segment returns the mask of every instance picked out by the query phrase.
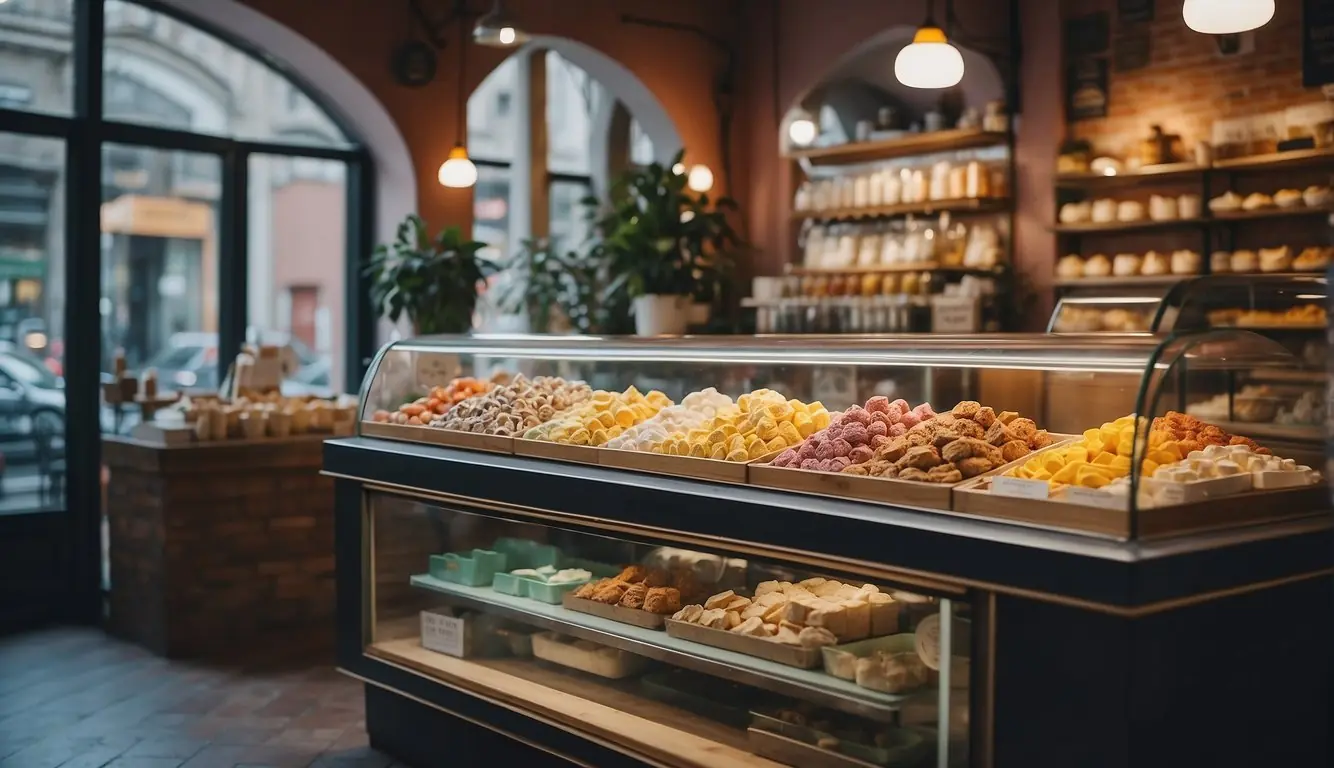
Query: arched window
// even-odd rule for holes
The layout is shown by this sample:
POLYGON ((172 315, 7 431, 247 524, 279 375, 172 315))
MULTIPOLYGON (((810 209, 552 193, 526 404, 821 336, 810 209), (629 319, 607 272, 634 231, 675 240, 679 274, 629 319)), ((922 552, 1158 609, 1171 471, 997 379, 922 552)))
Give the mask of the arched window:
MULTIPOLYGON (((102 380, 111 381, 118 351, 135 374, 156 368, 161 389, 216 388, 243 340, 292 345, 300 365, 283 387, 294 394, 357 390, 360 374, 368 333, 349 322, 347 307, 355 307, 357 264, 375 237, 368 206, 369 154, 325 101, 269 53, 261 53, 158 0, 5 0, 0 3, 0 390, 9 382, 40 415, 0 413, 0 445, 32 438, 45 423, 44 456, 70 463, 66 488, 86 501, 98 490, 95 428, 127 434, 139 418, 133 405, 97 408, 102 380), (80 29, 103 30, 97 39, 75 33, 80 29)), ((12 480, 30 471, 9 466, 1 513, 40 506, 66 507, 65 497, 36 494, 38 483, 12 480)), ((197 9, 211 14, 220 0, 197 9)))
POLYGON ((660 152, 671 153, 679 143, 675 131, 647 90, 615 62, 568 40, 537 39, 501 63, 473 92, 468 103, 468 148, 479 168, 479 180, 474 192, 474 237, 489 244, 493 256, 512 254, 527 237, 551 238, 564 248, 579 246, 589 236, 581 199, 606 190, 611 180, 631 164, 648 164, 660 152), (618 85, 657 109, 644 117, 655 121, 660 147, 626 102, 627 95, 616 91, 577 60, 615 72, 620 81, 618 85), (534 104, 545 104, 545 120, 532 120, 534 104), (545 154, 533 150, 545 145, 545 154))

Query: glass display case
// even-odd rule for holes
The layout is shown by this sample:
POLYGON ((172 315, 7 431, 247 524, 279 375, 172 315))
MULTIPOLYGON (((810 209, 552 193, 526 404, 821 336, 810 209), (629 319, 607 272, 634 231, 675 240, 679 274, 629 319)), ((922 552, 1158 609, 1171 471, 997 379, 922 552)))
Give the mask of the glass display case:
POLYGON ((843 758, 846 765, 968 765, 970 657, 976 628, 968 600, 887 581, 874 571, 838 571, 722 547, 709 552, 657 544, 645 538, 579 532, 552 525, 519 523, 393 496, 375 496, 369 504, 375 595, 367 654, 494 693, 517 692, 536 713, 593 731, 642 753, 674 759, 745 761, 752 753, 791 765, 843 758))
MULTIPOLYGON (((1244 671, 1220 677, 1203 672, 1228 665, 1226 650, 1209 641, 1223 617, 1251 610, 1257 594, 1272 608, 1328 600, 1328 501, 1313 449, 1249 432, 1240 421, 1195 419, 1192 405, 1237 392, 1238 382, 1293 375, 1302 361, 1277 339, 1239 328, 1165 334, 1109 335, 629 338, 486 336, 421 338, 383 348, 363 384, 358 435, 326 443, 325 469, 338 483, 340 666, 368 681, 368 727, 379 743, 426 749, 423 733, 450 733, 451 744, 474 743, 470 723, 581 765, 808 766, 1179 765, 1203 754, 1169 750, 1105 762, 1089 761, 1085 747, 1109 738, 1153 739, 1133 713, 1152 706, 1177 737, 1198 746, 1224 714, 1219 704, 1275 684, 1277 707, 1263 716, 1314 734, 1323 712, 1298 681, 1244 671), (1166 694, 1158 685, 1167 674, 1190 677, 1166 694)), ((1311 621, 1288 642, 1328 649, 1330 627, 1311 621)), ((1325 740, 1283 739, 1284 756, 1302 764, 1325 740)), ((1208 754, 1219 765, 1240 765, 1243 752, 1208 754)), ((514 753, 508 764, 531 762, 537 753, 514 753)))

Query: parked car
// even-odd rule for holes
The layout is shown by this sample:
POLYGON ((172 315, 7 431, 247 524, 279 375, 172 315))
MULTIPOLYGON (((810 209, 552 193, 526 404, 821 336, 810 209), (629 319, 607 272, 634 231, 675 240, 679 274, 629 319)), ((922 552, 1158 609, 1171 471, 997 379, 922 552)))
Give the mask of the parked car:
POLYGON ((66 403, 63 380, 55 375, 44 365, 43 361, 12 342, 0 342, 0 426, 0 436, 6 437, 16 435, 29 436, 41 429, 52 435, 63 435, 66 403))

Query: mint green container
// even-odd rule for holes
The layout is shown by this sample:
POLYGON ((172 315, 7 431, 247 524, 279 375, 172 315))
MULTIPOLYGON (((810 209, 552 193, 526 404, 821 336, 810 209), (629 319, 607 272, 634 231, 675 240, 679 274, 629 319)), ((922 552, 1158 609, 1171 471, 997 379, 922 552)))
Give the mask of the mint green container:
POLYGON ((545 566, 557 566, 562 554, 559 548, 529 540, 509 537, 500 537, 493 545, 494 550, 505 554, 507 559, 505 571, 528 568, 534 569, 545 566))
POLYGON ((504 553, 490 550, 474 549, 470 552, 460 553, 447 553, 443 555, 431 555, 429 570, 431 576, 437 579, 474 587, 491 584, 496 574, 507 570, 507 557, 504 553))

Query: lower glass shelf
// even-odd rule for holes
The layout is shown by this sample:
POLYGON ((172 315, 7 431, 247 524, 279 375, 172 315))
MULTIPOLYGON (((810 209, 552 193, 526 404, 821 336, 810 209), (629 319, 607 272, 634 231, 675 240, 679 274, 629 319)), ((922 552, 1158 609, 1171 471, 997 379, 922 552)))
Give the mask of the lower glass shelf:
POLYGON ((669 636, 663 631, 642 628, 495 591, 488 587, 468 587, 448 582, 423 574, 410 577, 412 585, 450 596, 457 603, 685 668, 801 699, 856 715, 884 722, 892 721, 896 713, 908 706, 935 711, 937 697, 934 690, 905 695, 888 694, 870 690, 818 671, 795 668, 762 659, 669 636))

